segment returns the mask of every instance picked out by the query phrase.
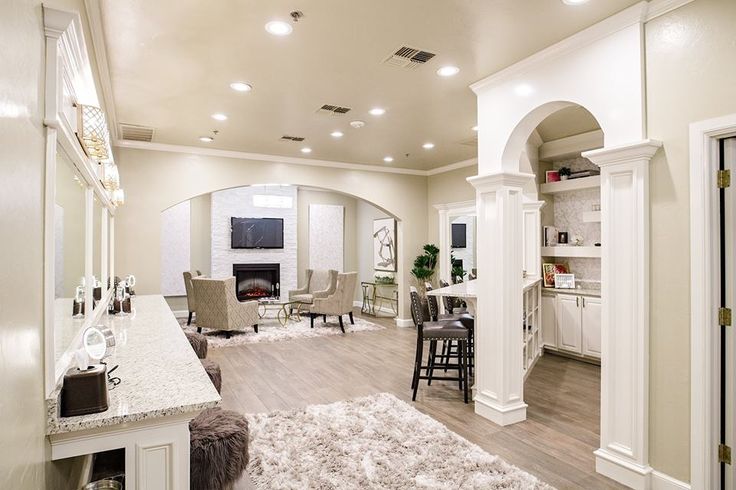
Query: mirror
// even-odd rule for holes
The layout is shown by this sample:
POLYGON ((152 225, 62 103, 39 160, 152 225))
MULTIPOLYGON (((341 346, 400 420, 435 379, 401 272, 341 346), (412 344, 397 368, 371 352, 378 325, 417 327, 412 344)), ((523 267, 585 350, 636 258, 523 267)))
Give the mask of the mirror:
POLYGON ((461 277, 463 281, 468 280, 470 274, 476 275, 476 216, 465 215, 450 218, 451 269, 451 276, 454 282, 458 282, 457 278, 461 277))
POLYGON ((95 361, 99 361, 104 358, 107 351, 107 341, 105 336, 97 327, 88 327, 83 334, 83 346, 90 359, 95 361))
POLYGON ((85 312, 83 308, 85 275, 85 227, 86 185, 65 152, 59 146, 56 153, 56 173, 53 227, 54 231, 54 344, 55 362, 60 359, 82 326, 85 312), (82 303, 75 313, 75 298, 81 294, 82 303))
POLYGON ((93 289, 93 297, 96 306, 105 294, 105 289, 103 285, 105 281, 102 275, 102 262, 104 241, 102 233, 104 228, 103 219, 106 218, 106 212, 103 210, 102 205, 96 194, 93 194, 93 217, 92 219, 93 241, 92 245, 93 249, 93 263, 92 273, 93 277, 90 285, 93 289))

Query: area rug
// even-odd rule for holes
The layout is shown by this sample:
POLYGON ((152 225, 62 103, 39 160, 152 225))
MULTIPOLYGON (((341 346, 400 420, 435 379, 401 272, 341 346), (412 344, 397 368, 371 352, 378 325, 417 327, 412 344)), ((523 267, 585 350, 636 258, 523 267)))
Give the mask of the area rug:
MULTIPOLYGON (((264 318, 259 321, 259 330, 256 334, 252 328, 241 332, 231 332, 231 336, 228 340, 225 332, 205 329, 201 332, 208 338, 208 347, 213 348, 221 348, 253 343, 272 342, 336 335, 343 335, 341 331, 336 317, 327 317, 327 324, 323 323, 322 318, 315 318, 314 329, 310 328, 310 322, 308 317, 304 317, 301 321, 288 321, 284 327, 274 318, 264 318)), ((358 317, 354 318, 355 324, 351 325, 347 317, 344 317, 345 335, 357 332, 383 330, 384 327, 358 317)), ((196 320, 190 327, 186 325, 186 318, 179 318, 179 323, 186 332, 197 332, 196 320)))
POLYGON ((314 405, 298 410, 248 415, 250 431, 250 459, 248 473, 257 489, 479 489, 549 490, 553 489, 531 475, 486 452, 448 429, 442 424, 388 393, 381 394, 324 405, 314 405))

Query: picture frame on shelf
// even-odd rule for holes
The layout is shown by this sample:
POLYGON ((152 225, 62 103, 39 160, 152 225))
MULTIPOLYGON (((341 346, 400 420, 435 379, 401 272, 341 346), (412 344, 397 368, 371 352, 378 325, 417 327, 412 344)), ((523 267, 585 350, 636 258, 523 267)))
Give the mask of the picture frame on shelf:
POLYGON ((542 267, 543 271, 543 286, 547 288, 555 288, 555 275, 560 274, 568 274, 569 272, 568 268, 566 264, 552 263, 544 263, 542 267))
POLYGON ((568 273, 555 273, 554 276, 555 289, 575 289, 575 275, 568 273))
POLYGON ((548 183, 554 182, 558 182, 561 180, 560 176, 559 171, 555 170, 550 170, 545 172, 545 182, 548 183))

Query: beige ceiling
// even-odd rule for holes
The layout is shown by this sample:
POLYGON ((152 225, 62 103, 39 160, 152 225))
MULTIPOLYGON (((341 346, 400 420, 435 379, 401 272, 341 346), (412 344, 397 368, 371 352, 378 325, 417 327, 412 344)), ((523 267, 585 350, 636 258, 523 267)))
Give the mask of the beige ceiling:
MULTIPOLYGON (((475 157, 477 147, 466 142, 474 137, 475 97, 467 86, 637 2, 633 0, 592 0, 584 6, 568 7, 559 0, 164 0, 102 0, 103 19, 116 109, 119 122, 155 127, 155 142, 299 157, 302 145, 313 148, 310 158, 386 166, 383 156, 394 156, 393 167, 428 169, 475 157), (436 53, 436 58, 414 70, 391 67, 381 62, 403 44, 436 53), (305 15, 289 37, 278 38, 264 32, 267 20, 288 19, 290 10, 302 10, 305 15), (323 104, 342 105, 353 109, 345 116, 322 115, 314 112, 323 104), (447 79, 436 76, 435 71, 446 63, 460 66, 461 74, 447 79), (239 79, 253 84, 254 91, 244 94, 233 92, 228 85, 239 79), (220 132, 214 143, 200 143, 197 138, 217 128, 220 132), (306 137, 305 143, 279 142, 283 134, 306 137), (385 115, 377 118, 366 113, 374 105, 388 109, 385 115), (359 118, 368 124, 361 130, 351 129, 347 122, 359 118), (212 120, 209 115, 221 111, 230 117, 225 123, 212 120), (346 135, 337 141, 328 134, 337 129, 346 135), (430 141, 436 145, 432 151, 423 150, 421 144, 430 141)), ((554 134, 554 127, 543 130, 554 134)))
POLYGON ((546 142, 580 134, 595 130, 600 129, 600 125, 592 114, 584 108, 579 106, 573 106, 565 108, 554 113, 543 120, 536 129, 542 140, 546 142))

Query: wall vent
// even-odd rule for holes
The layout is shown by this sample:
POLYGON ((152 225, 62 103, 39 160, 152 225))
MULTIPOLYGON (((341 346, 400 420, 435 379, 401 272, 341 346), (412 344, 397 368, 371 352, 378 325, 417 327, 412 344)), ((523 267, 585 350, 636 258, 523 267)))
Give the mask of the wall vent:
POLYGON ((151 142, 154 136, 154 128, 124 123, 120 123, 120 133, 122 140, 151 142))
POLYGON ((335 105, 328 104, 324 104, 315 112, 319 113, 337 115, 341 115, 345 114, 351 110, 351 108, 335 105))
POLYGON ((287 135, 283 135, 280 139, 280 141, 286 141, 301 142, 305 140, 305 138, 304 137, 300 137, 287 135))
POLYGON ((434 53, 407 46, 401 46, 384 60, 383 63, 396 67, 414 69, 430 61, 435 55, 434 53))

